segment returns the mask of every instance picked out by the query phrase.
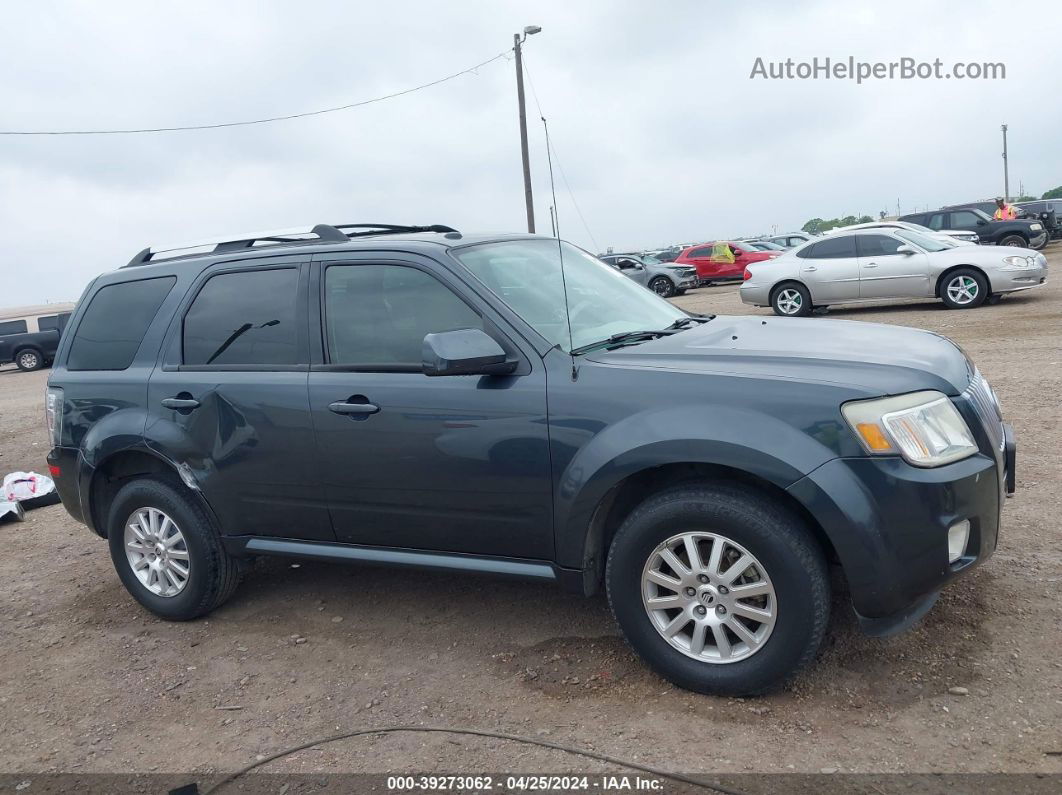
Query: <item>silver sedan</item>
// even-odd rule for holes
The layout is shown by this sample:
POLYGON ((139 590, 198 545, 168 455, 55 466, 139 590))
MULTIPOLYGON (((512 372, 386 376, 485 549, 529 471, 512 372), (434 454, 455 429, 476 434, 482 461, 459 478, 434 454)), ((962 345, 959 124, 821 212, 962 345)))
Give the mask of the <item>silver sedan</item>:
POLYGON ((1047 263, 1044 255, 1031 249, 997 246, 959 246, 906 229, 872 229, 836 234, 810 241, 772 260, 748 265, 740 292, 742 302, 757 306, 771 306, 779 316, 806 316, 815 308, 838 304, 899 298, 939 298, 950 308, 972 308, 1006 293, 1036 287, 1046 283, 1047 263))

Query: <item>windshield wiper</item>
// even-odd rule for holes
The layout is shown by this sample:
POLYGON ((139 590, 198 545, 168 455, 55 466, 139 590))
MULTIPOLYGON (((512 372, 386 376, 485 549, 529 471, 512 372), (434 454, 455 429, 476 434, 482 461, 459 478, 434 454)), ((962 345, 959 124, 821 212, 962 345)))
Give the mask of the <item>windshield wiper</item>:
POLYGON ((705 323, 715 318, 715 315, 692 315, 680 318, 667 327, 668 330, 679 330, 687 328, 693 323, 705 323))
POLYGON ((584 345, 572 350, 571 355, 580 355, 595 349, 635 343, 670 335, 689 328, 690 324, 707 322, 714 319, 715 315, 691 315, 678 319, 664 329, 651 331, 647 330, 637 330, 613 334, 607 339, 584 345))

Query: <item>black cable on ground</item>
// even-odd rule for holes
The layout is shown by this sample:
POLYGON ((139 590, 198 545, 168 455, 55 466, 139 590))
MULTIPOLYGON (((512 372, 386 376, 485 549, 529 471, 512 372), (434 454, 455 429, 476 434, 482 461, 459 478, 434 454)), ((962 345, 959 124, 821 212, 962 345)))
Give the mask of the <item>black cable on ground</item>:
POLYGON ((205 791, 202 795, 212 795, 238 778, 267 763, 313 747, 365 735, 405 732, 422 733, 442 733, 484 737, 538 746, 593 759, 688 784, 725 795, 742 795, 736 791, 714 784, 708 784, 687 776, 624 760, 591 750, 581 749, 539 739, 481 729, 426 726, 399 726, 359 729, 308 742, 277 752, 229 774, 205 791))

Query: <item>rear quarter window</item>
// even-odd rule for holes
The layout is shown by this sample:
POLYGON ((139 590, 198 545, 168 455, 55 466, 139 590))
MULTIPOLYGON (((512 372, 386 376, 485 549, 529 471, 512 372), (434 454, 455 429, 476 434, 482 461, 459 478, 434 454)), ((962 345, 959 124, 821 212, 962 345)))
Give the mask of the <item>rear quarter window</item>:
POLYGON ((176 282, 176 278, 171 276, 113 284, 103 287, 94 295, 76 330, 67 359, 67 369, 74 371, 95 370, 124 370, 131 364, 147 330, 164 300, 176 282))

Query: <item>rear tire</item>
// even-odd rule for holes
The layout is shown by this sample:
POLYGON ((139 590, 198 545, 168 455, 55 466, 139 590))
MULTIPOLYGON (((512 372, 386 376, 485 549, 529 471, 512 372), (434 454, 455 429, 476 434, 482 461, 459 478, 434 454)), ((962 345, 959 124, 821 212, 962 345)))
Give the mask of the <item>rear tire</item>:
POLYGON ((44 365, 44 359, 38 351, 31 349, 23 349, 15 354, 15 362, 19 369, 27 372, 41 369, 44 365))
POLYGON ((814 309, 809 291, 804 285, 794 282, 787 282, 776 287, 771 294, 771 306, 776 314, 783 317, 804 317, 810 315, 814 309))
POLYGON ((225 550, 204 508, 180 486, 166 479, 144 478, 131 481, 120 489, 111 504, 107 526, 109 545, 113 564, 124 586, 139 603, 159 617, 170 620, 190 620, 209 613, 228 599, 235 589, 239 579, 237 563, 225 550), (171 566, 178 565, 186 572, 183 578, 169 574, 150 575, 144 572, 163 565, 160 556, 171 566), (144 530, 157 525, 165 528, 161 534, 144 530), (143 512, 161 520, 157 522, 147 519, 143 512), (179 535, 180 542, 171 544, 179 535))
POLYGON ((968 309, 978 307, 986 301, 989 295, 989 287, 983 274, 971 268, 960 268, 947 274, 941 282, 940 291, 940 296, 944 304, 950 309, 968 309))
POLYGON ((737 483, 680 486, 649 498, 628 516, 612 541, 606 568, 606 585, 610 605, 628 643, 657 673, 680 687, 702 693, 752 695, 777 687, 813 658, 825 633, 830 607, 829 577, 824 554, 800 518, 759 491, 737 483), (670 569, 681 578, 674 589, 659 585, 659 565, 669 544, 675 544, 682 570, 670 569), (745 620, 748 607, 760 607, 760 614, 772 616, 771 623, 745 620), (771 592, 762 596, 737 597, 737 589, 750 586, 771 592), (691 565, 686 536, 694 537, 700 565, 691 565), (722 544, 720 555, 731 564, 719 574, 721 565, 714 554, 715 544, 722 544), (752 561, 730 580, 731 568, 741 559, 752 561), (740 617, 746 632, 730 629, 740 617), (655 606, 669 603, 672 594, 678 598, 674 608, 655 606), (761 638, 754 644, 741 639, 752 635, 761 638), (679 624, 669 640, 664 634, 679 624), (735 591, 719 587, 728 583, 735 591))

